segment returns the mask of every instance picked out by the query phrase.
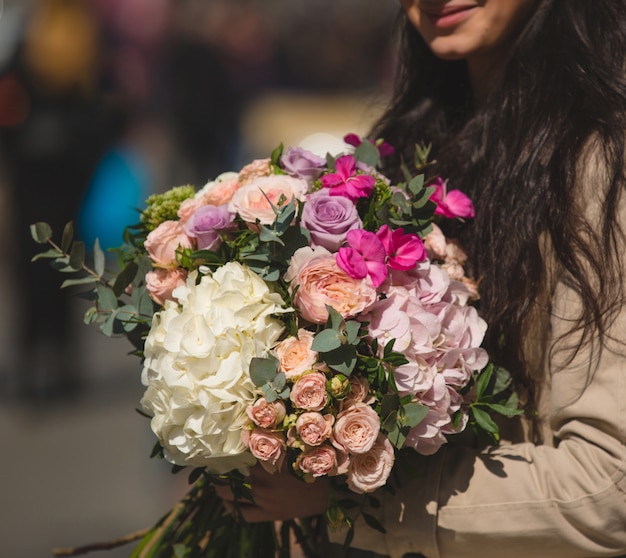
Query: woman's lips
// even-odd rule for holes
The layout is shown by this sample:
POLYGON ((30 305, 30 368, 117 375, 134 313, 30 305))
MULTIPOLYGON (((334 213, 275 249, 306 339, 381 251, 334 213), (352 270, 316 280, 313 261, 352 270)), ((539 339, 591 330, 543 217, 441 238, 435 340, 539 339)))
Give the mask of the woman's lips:
POLYGON ((441 29, 449 28, 457 25, 469 17, 477 6, 475 5, 468 5, 466 6, 445 6, 440 9, 428 8, 423 11, 430 20, 434 27, 441 29))

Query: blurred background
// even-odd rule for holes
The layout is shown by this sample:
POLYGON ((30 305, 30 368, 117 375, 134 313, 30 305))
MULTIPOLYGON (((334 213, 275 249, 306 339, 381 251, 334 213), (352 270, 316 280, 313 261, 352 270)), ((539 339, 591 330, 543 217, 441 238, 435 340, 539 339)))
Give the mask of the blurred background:
MULTIPOLYGON (((154 440, 147 420, 134 411, 141 396, 140 363, 124 339, 110 339, 81 324, 85 306, 73 293, 58 290, 63 278, 44 262, 29 262, 40 247, 30 239, 29 224, 47 220, 59 236, 64 224, 72 219, 89 247, 97 236, 103 248, 120 245, 124 226, 135 223, 146 196, 188 182, 199 187, 222 171, 237 170, 252 158, 265 157, 280 143, 304 145, 320 154, 337 149, 345 132, 365 133, 385 105, 392 69, 391 29, 399 6, 392 0, 45 0, 0 0, 0 256, 4 272, 0 275, 0 495, 0 555, 15 558, 49 557, 53 548, 111 539, 151 525, 186 491, 185 473, 172 477, 168 464, 148 459, 154 440)), ((115 558, 129 555, 130 546, 120 550, 92 555, 115 558)))

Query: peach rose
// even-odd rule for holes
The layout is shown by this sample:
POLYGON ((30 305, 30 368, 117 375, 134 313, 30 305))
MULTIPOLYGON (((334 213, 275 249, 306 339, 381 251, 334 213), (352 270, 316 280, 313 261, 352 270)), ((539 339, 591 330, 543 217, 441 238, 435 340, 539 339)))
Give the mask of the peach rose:
POLYGON ((238 175, 238 179, 241 184, 244 185, 251 182, 256 179, 262 177, 269 176, 271 173, 270 159, 259 159, 253 161, 242 168, 238 175))
POLYGON ((353 454, 362 454, 368 452, 372 447, 375 442, 380 430, 380 420, 377 414, 372 407, 363 403, 356 403, 356 404, 339 413, 336 420, 333 430, 333 443, 341 449, 353 454))
POLYGON ((332 426, 335 420, 332 414, 323 415, 318 412, 305 412, 300 415, 296 421, 296 431, 302 441, 309 446, 318 446, 328 439, 332 431, 332 426))
POLYGON ((307 248, 298 250, 292 259, 293 266, 289 268, 286 279, 294 277, 290 287, 292 291, 299 286, 294 298, 294 304, 300 311, 304 319, 314 323, 325 323, 328 318, 327 305, 332 307, 345 318, 351 318, 368 309, 377 299, 377 292, 369 278, 359 279, 352 278, 337 265, 335 256, 324 250, 309 251, 314 254, 310 259, 298 258, 298 252, 307 248), (304 260, 301 266, 296 266, 304 260))
POLYGON ((178 287, 184 285, 187 277, 187 271, 180 268, 156 268, 146 274, 145 280, 146 284, 146 289, 150 297, 158 304, 163 305, 165 300, 175 300, 172 294, 173 290, 178 287))
POLYGON ((370 493, 385 485, 390 474, 395 460, 394 448, 387 438, 383 434, 379 435, 371 449, 367 453, 352 456, 348 470, 347 484, 352 491, 358 493, 370 493))
POLYGON ((325 407, 328 401, 328 396, 326 388, 326 376, 320 372, 312 372, 302 375, 293 385, 290 395, 290 399, 297 408, 309 411, 320 411, 325 407))
POLYGON ((291 336, 280 342, 274 349, 275 353, 279 360, 280 370, 285 373, 288 379, 294 378, 313 368, 317 361, 318 353, 310 349, 315 335, 305 329, 299 329, 297 337, 291 336))
POLYGON ((198 193, 205 205, 214 205, 219 206, 230 202, 234 194, 241 186, 241 184, 236 173, 228 172, 230 173, 224 173, 218 176, 215 181, 207 183, 198 193))
POLYGON ((306 477, 318 477, 326 475, 332 475, 337 474, 337 466, 338 466, 336 449, 327 444, 325 444, 306 451, 299 455, 296 461, 296 465, 305 475, 305 480, 310 480, 306 477))
POLYGON ((176 256, 176 251, 179 247, 186 248, 193 248, 193 242, 191 238, 185 234, 183 226, 180 221, 173 221, 169 220, 162 223, 155 229, 149 233, 144 243, 144 246, 155 265, 159 267, 174 267, 177 265, 176 256))
POLYGON ((308 187, 305 181, 284 175, 273 175, 265 177, 258 178, 237 190, 229 204, 229 210, 238 213, 243 220, 249 223, 259 222, 267 225, 273 223, 276 218, 275 208, 285 205, 294 198, 303 201, 308 187))
POLYGON ((248 417, 258 426, 265 429, 274 429, 282 422, 286 414, 285 404, 279 400, 268 403, 264 396, 256 401, 253 405, 249 405, 246 410, 248 417))
POLYGON ((362 402, 368 404, 374 400, 369 394, 369 383, 367 379, 363 377, 359 377, 353 374, 349 378, 350 389, 344 400, 342 402, 342 409, 346 409, 354 404, 362 402))
POLYGON ((273 473, 281 469, 286 453, 286 446, 283 434, 260 428, 256 428, 251 431, 244 430, 242 434, 243 441, 248 447, 254 457, 258 459, 261 465, 267 472, 273 473))
POLYGON ((446 246, 447 242, 445 236, 441 230, 436 224, 432 224, 432 230, 424 239, 424 245, 430 258, 433 259, 444 259, 446 255, 446 246))

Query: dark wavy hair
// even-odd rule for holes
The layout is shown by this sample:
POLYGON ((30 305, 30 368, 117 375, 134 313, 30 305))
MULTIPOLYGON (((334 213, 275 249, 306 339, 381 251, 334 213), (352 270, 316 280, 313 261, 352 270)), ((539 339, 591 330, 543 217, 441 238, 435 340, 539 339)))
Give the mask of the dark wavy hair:
POLYGON ((470 274, 481 279, 480 311, 490 325, 485 344, 497 361, 510 369, 522 384, 532 389, 533 383, 524 366, 523 338, 533 306, 546 282, 542 237, 549 238, 559 269, 583 300, 583 311, 571 330, 581 330, 572 354, 586 343, 601 348, 618 307, 625 302, 618 245, 622 232, 616 212, 625 181, 624 163, 626 124, 626 0, 540 0, 513 45, 503 69, 485 102, 474 108, 465 61, 443 61, 434 56, 403 13, 400 17, 400 65, 390 106, 372 131, 372 137, 382 137, 399 148, 395 160, 388 161, 388 174, 399 168, 399 159, 413 160, 415 142, 433 143, 434 172, 449 179, 450 186, 467 192, 476 203, 477 219, 456 231, 470 254, 470 274), (599 161, 598 183, 594 185, 605 208, 599 222, 589 223, 584 216, 574 187, 581 161, 592 142, 599 161))

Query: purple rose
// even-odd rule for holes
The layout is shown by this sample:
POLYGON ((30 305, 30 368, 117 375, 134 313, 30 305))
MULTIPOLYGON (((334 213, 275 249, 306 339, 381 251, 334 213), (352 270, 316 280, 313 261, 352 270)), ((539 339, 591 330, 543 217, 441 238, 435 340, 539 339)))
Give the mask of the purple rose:
POLYGON ((346 197, 329 195, 328 190, 321 190, 311 195, 303 209, 301 219, 301 225, 310 231, 312 246, 322 246, 332 252, 336 252, 344 242, 347 234, 350 230, 360 228, 362 224, 354 203, 346 197))
POLYGON ((232 225, 235 215, 228 210, 228 204, 218 206, 212 205, 205 205, 198 208, 191 216, 185 224, 185 230, 189 237, 197 238, 197 245, 198 249, 216 250, 222 242, 218 232, 228 228, 232 225))
POLYGON ((326 165, 326 160, 303 148, 299 147, 291 147, 282 156, 280 161, 284 169, 287 173, 296 177, 304 179, 308 181, 313 181, 320 177, 326 165))

